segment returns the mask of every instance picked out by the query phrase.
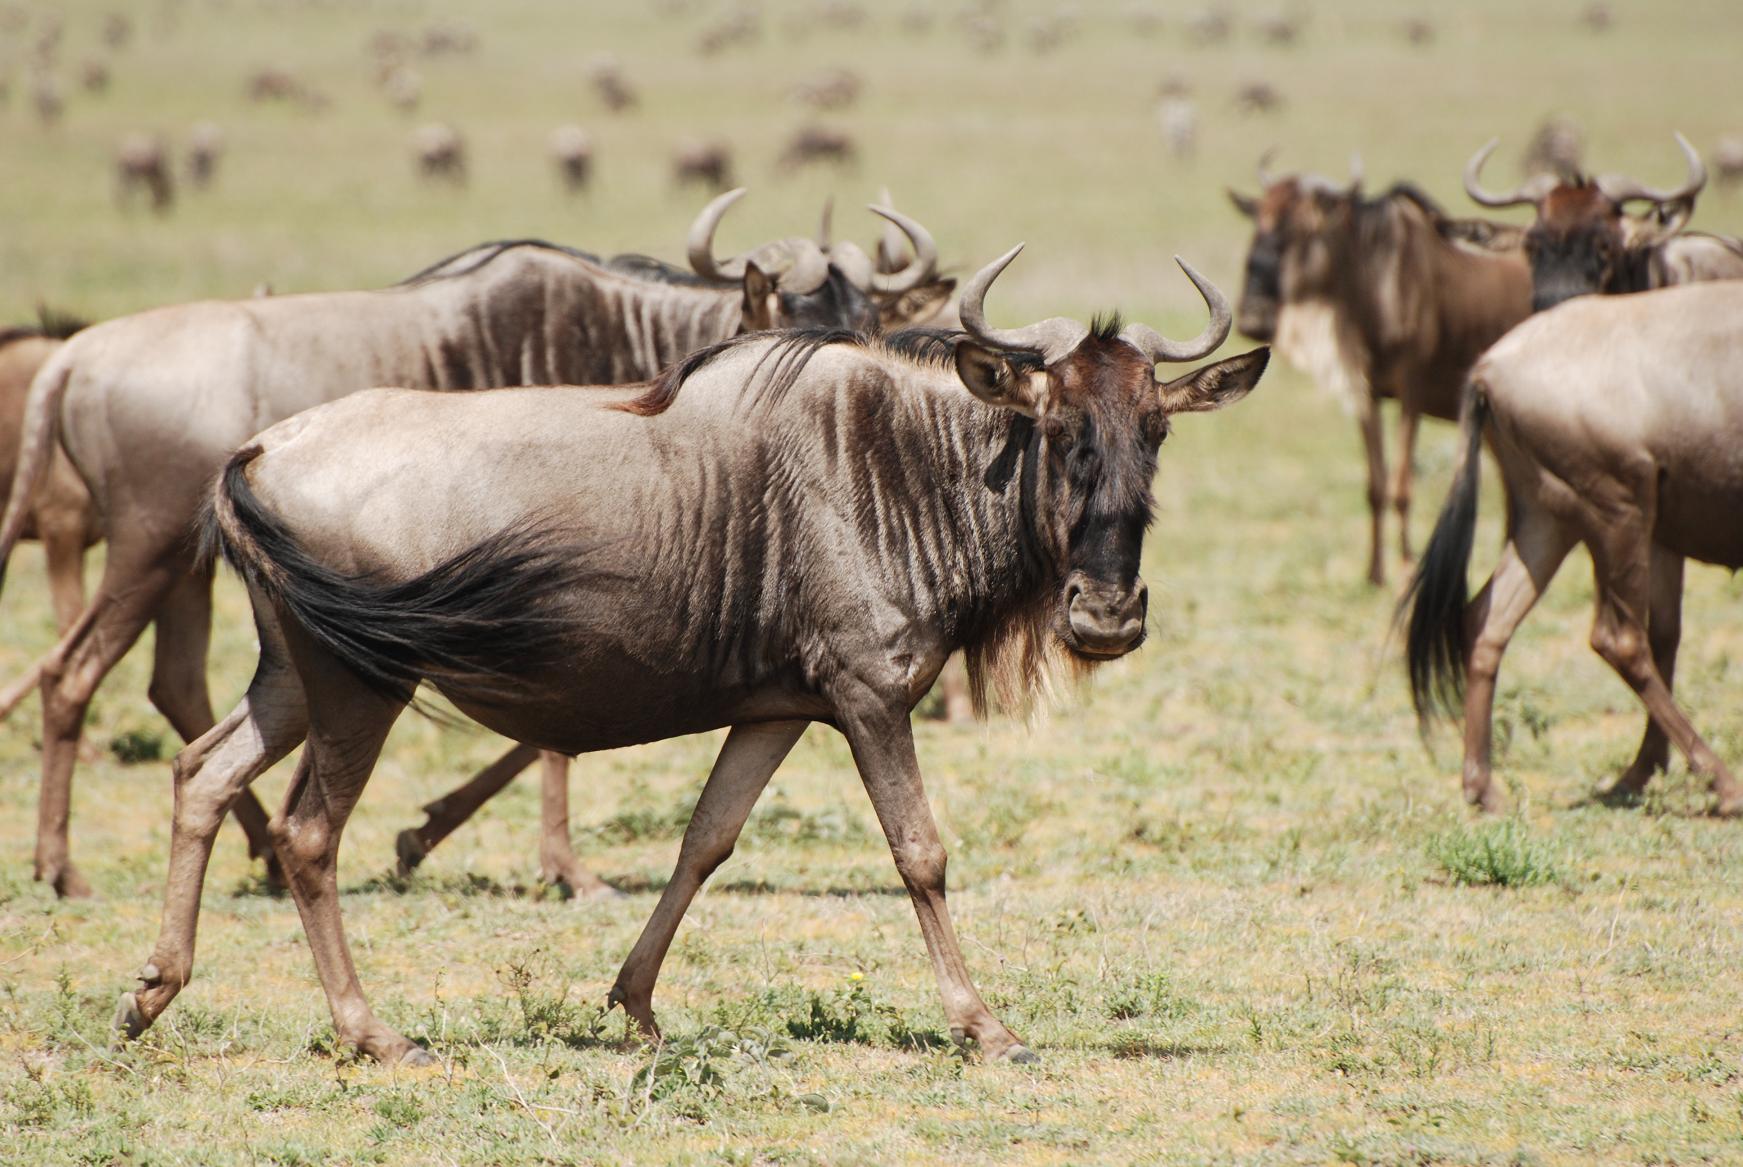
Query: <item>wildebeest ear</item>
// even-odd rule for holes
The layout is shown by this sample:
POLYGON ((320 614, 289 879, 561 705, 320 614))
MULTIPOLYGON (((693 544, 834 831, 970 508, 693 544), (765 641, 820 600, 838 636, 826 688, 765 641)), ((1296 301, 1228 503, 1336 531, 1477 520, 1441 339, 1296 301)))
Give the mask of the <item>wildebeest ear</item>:
POLYGON ((1258 198, 1243 195, 1232 188, 1227 188, 1226 192, 1230 200, 1239 213, 1248 218, 1255 218, 1258 210, 1258 198))
POLYGON ((743 282, 743 323, 745 331, 759 331, 774 328, 776 324, 777 295, 776 279, 763 271, 753 260, 746 264, 743 282))
POLYGON ((1014 368, 1004 355, 963 337, 956 342, 954 357, 959 378, 972 394, 987 404, 1010 409, 1030 417, 1038 416, 1040 403, 1032 378, 1014 368))
POLYGON ((1164 411, 1169 414, 1212 411, 1238 401, 1254 388, 1267 365, 1270 353, 1269 346, 1260 348, 1199 368, 1158 387, 1164 411))
POLYGON ((957 282, 951 278, 945 278, 927 283, 899 295, 879 307, 880 324, 886 332, 924 324, 938 313, 954 291, 957 282))

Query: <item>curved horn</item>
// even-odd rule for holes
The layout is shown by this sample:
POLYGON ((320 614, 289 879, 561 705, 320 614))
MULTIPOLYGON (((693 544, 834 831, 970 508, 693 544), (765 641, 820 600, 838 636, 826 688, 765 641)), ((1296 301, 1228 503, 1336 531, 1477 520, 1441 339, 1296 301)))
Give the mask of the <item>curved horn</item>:
POLYGON ((829 260, 813 240, 799 236, 770 242, 756 249, 736 263, 753 262, 765 273, 774 278, 781 291, 803 295, 816 291, 828 278, 829 260))
POLYGON ((1023 243, 1018 245, 979 271, 969 282, 961 294, 959 316, 965 331, 973 338, 992 347, 1038 353, 1048 365, 1069 354, 1088 336, 1088 328, 1070 318, 1056 317, 1016 329, 1000 330, 991 328, 984 317, 983 302, 988 288, 1023 249, 1023 243))
POLYGON ((1193 361, 1208 355, 1225 341, 1231 329, 1232 319, 1228 300, 1217 287, 1177 255, 1175 261, 1198 290, 1210 312, 1210 320, 1198 336, 1189 341, 1179 342, 1167 339, 1148 326, 1134 323, 1121 332, 1121 338, 1146 354, 1152 363, 1193 361))
POLYGON ((716 262, 713 252, 713 239, 720 220, 728 209, 746 193, 746 189, 741 187, 721 194, 711 201, 696 218, 690 229, 687 242, 687 254, 693 270, 702 278, 726 282, 742 280, 745 270, 745 259, 741 256, 722 262, 716 262))
POLYGON ((1262 190, 1269 187, 1275 179, 1270 172, 1270 165, 1281 148, 1274 145, 1265 150, 1257 161, 1256 174, 1258 182, 1262 190))
POLYGON ((1596 179, 1596 185, 1611 201, 1619 204, 1628 201, 1648 201, 1661 204, 1690 200, 1703 188, 1707 180, 1706 168, 1697 151, 1679 131, 1675 138, 1685 157, 1688 169, 1686 181, 1681 188, 1664 191, 1654 190, 1628 178, 1616 176, 1604 176, 1596 179))
POLYGON ((898 228, 908 237, 915 253, 913 259, 901 270, 891 273, 872 273, 871 289, 876 292, 888 294, 904 293, 917 287, 935 274, 938 260, 936 244, 928 231, 917 221, 892 208, 873 204, 867 206, 870 210, 898 228))
POLYGON ((831 242, 834 195, 830 194, 826 198, 821 215, 818 239, 819 247, 826 252, 830 249, 831 242))
POLYGON ((846 279, 860 289, 865 289, 871 286, 875 270, 873 259, 853 241, 844 239, 827 250, 828 261, 841 272, 846 279))
POLYGON ((1499 137, 1492 139, 1470 158, 1464 170, 1464 187, 1469 197, 1481 206, 1492 208, 1502 208, 1526 204, 1536 205, 1560 182, 1554 175, 1542 175, 1527 181, 1514 191, 1505 195, 1497 195, 1482 188, 1479 180, 1482 167, 1499 144, 1499 137))

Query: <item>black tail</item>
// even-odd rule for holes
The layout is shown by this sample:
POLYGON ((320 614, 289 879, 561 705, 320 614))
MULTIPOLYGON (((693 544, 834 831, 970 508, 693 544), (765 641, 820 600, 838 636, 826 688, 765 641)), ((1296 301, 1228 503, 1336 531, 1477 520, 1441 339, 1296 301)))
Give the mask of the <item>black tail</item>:
POLYGON ((1407 661, 1413 701, 1420 720, 1425 723, 1437 713, 1456 714, 1462 702, 1465 674, 1464 612, 1468 601, 1467 576, 1477 517, 1482 438, 1490 407, 1479 383, 1472 381, 1465 387, 1460 423, 1464 443, 1463 458, 1426 550, 1399 607, 1400 617, 1408 605, 1407 661))
POLYGON ((292 622, 353 671, 370 689, 395 702, 411 701, 419 681, 449 682, 472 697, 508 696, 514 679, 553 665, 559 657, 557 631, 567 623, 559 616, 557 597, 574 578, 573 563, 578 550, 554 542, 548 525, 530 522, 509 527, 409 580, 391 583, 339 572, 318 562, 279 519, 265 508, 247 480, 245 466, 263 451, 253 444, 233 455, 219 478, 203 528, 205 547, 217 550, 292 622))

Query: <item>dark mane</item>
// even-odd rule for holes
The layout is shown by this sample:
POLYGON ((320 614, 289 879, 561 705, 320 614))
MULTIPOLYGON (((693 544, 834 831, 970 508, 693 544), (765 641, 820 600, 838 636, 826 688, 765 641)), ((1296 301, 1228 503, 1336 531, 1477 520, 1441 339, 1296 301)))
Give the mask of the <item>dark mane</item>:
POLYGON ((90 326, 91 321, 38 304, 38 324, 12 326, 0 328, 0 347, 24 340, 40 338, 58 340, 64 340, 90 326))
POLYGON ((743 334, 691 353, 646 383, 643 392, 633 399, 613 407, 643 417, 658 415, 669 409, 686 381, 721 355, 748 344, 774 341, 751 375, 751 382, 756 382, 770 361, 773 366, 757 387, 759 392, 771 398, 777 398, 789 390, 818 351, 827 346, 844 343, 867 349, 878 342, 864 334, 842 328, 814 328, 743 334))
POLYGON ((604 265, 608 270, 653 282, 677 286, 715 288, 732 285, 706 279, 686 269, 649 256, 635 253, 627 253, 612 257, 604 265))
MULTIPOLYGON (((887 351, 926 366, 948 368, 953 365, 956 341, 969 335, 960 329, 948 329, 922 326, 905 329, 882 336, 882 347, 887 351)), ((1002 350, 1005 357, 1015 368, 1024 371, 1039 369, 1044 365, 1038 354, 1017 350, 1002 350)))
POLYGON ((1110 342, 1117 339, 1124 326, 1123 317, 1117 309, 1106 313, 1099 313, 1092 317, 1090 328, 1092 338, 1101 342, 1110 342))
POLYGON ((1372 202, 1375 204, 1400 199, 1413 203, 1432 219, 1441 220, 1450 218, 1444 208, 1417 185, 1408 181, 1398 181, 1372 202))
POLYGON ((531 248, 560 253, 594 264, 600 264, 600 258, 591 253, 538 239, 525 238, 482 243, 455 253, 398 282, 394 287, 411 287, 436 279, 452 278, 472 274, 509 251, 525 248, 531 248), (450 271, 445 269, 463 259, 475 256, 473 261, 450 271))

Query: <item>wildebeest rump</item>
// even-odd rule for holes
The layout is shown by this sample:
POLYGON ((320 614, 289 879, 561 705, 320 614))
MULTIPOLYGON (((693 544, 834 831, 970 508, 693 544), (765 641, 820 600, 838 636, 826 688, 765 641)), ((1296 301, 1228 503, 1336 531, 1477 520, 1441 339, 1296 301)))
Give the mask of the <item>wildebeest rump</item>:
POLYGON ((980 299, 1015 249, 974 277, 961 302, 967 336, 930 333, 888 344, 839 333, 743 338, 689 357, 626 404, 595 389, 523 389, 430 398, 391 389, 355 395, 269 429, 231 459, 214 497, 214 536, 248 582, 263 646, 258 670, 240 706, 175 760, 176 821, 162 932, 136 991, 123 995, 115 1021, 127 1036, 147 1028, 189 979, 204 864, 224 809, 267 767, 307 741, 274 835, 341 1039, 386 1062, 430 1062, 430 1055, 376 1018, 362 995, 337 913, 336 846, 387 733, 422 679, 490 728, 564 752, 588 751, 733 725, 687 829, 676 870, 611 994, 650 1033, 658 968, 692 896, 730 851, 757 795, 810 720, 829 723, 845 734, 921 923, 952 1033, 996 1059, 1032 1056, 986 1007, 970 980, 945 907, 945 855, 923 792, 908 717, 952 650, 965 647, 980 691, 992 676, 1025 691, 1052 657, 1087 667, 1133 650, 1144 638, 1147 591, 1137 572, 1158 454, 1172 413, 1219 408, 1247 393, 1264 368, 1266 352, 1246 353, 1159 384, 1155 364, 1205 355, 1228 334, 1227 302, 1188 268, 1212 307, 1212 326, 1183 345, 1140 325, 1055 319, 1003 332, 986 326, 980 299))
MULTIPOLYGON (((536 242, 488 244, 460 254, 391 289, 180 305, 107 322, 79 335, 42 370, 31 390, 19 467, 0 535, 0 565, 21 534, 35 486, 47 469, 58 433, 105 518, 111 541, 103 581, 78 623, 38 665, 43 688, 43 780, 36 873, 66 895, 88 891, 66 854, 70 782, 85 710, 96 687, 149 622, 158 623, 152 699, 186 741, 213 724, 205 674, 210 615, 210 568, 198 564, 187 536, 210 479, 230 451, 264 426, 322 402, 380 383, 447 391, 519 384, 619 383, 643 380, 687 353, 750 328, 795 324, 876 327, 878 302, 831 266, 810 240, 783 240, 723 262, 712 258, 712 231, 736 192, 712 202, 692 227, 691 252, 709 265, 704 279, 640 258, 609 267, 582 253, 536 242)), ((265 854, 264 814, 250 797, 239 808, 256 853, 265 854)), ((597 888, 597 880, 576 865, 554 873, 562 882, 597 888)), ((937 253, 922 227, 898 215, 932 261, 937 253)), ((897 289, 929 275, 923 265, 879 285, 897 289)), ((531 761, 528 751, 502 780, 531 761)))
POLYGON ((1237 209, 1255 221, 1238 316, 1240 331, 1257 340, 1277 339, 1279 351, 1353 399, 1367 455, 1370 528, 1368 579, 1376 585, 1384 582, 1383 524, 1388 497, 1397 516, 1401 555, 1410 559, 1409 519, 1415 438, 1421 416, 1454 419, 1465 374, 1480 352, 1530 312, 1530 274, 1519 253, 1469 249, 1456 241, 1471 233, 1415 187, 1401 182, 1374 199, 1362 197, 1359 178, 1345 187, 1315 176, 1288 176, 1270 181, 1261 164, 1262 195, 1253 199, 1230 192, 1237 209), (1389 483, 1378 401, 1391 396, 1399 401, 1397 465, 1389 483))
POLYGON ((1743 283, 1728 280, 1619 297, 1583 297, 1536 316, 1504 337, 1475 364, 1465 400, 1463 463, 1411 588, 1408 651, 1413 697, 1424 718, 1439 705, 1464 710, 1463 792, 1470 801, 1491 809, 1500 802, 1492 783, 1491 726, 1496 677, 1507 643, 1575 544, 1584 543, 1593 561, 1597 611, 1590 642, 1644 702, 1650 716, 1638 753, 1610 793, 1636 797, 1677 746, 1693 770, 1711 780, 1719 814, 1743 814, 1743 789, 1671 697, 1680 630, 1684 559, 1743 567, 1743 459, 1743 283), (1466 602, 1466 576, 1477 514, 1480 449, 1486 436, 1499 464, 1507 499, 1507 539, 1496 568, 1475 600, 1466 602))

